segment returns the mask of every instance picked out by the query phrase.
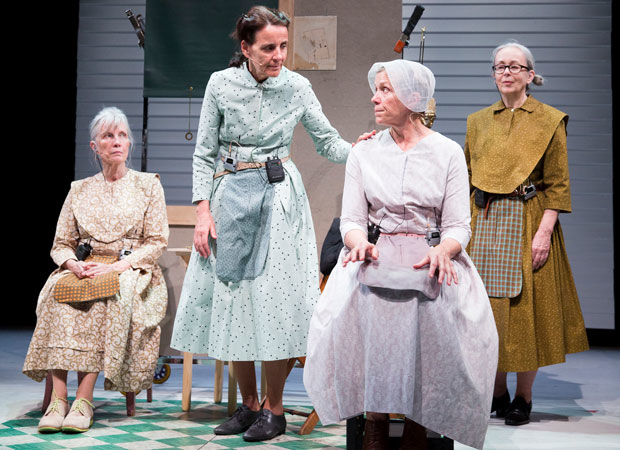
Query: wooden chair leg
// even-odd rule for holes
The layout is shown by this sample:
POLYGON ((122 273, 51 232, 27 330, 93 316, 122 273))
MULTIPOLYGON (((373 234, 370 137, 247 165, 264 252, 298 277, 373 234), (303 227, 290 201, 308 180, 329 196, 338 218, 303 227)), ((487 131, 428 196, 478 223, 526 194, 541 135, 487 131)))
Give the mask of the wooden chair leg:
MULTIPOLYGON (((306 416, 306 419, 301 427, 299 431, 299 435, 306 435, 311 433, 316 426, 319 420, 318 415, 314 409, 311 413, 307 413, 286 408, 285 407, 285 412, 296 415, 306 416)), ((287 371, 287 378, 294 367, 298 360, 302 369, 305 365, 306 356, 301 357, 293 358, 289 359, 288 364, 287 371)), ((326 281, 327 276, 323 279, 326 281)))
POLYGON ((228 361, 228 373, 229 377, 228 382, 228 413, 230 417, 235 411, 237 407, 237 381, 234 372, 233 365, 232 361, 228 361))
POLYGON ((183 366, 182 389, 182 411, 189 411, 191 406, 192 373, 193 353, 187 352, 183 352, 183 366))
POLYGON ((152 388, 148 388, 147 391, 147 402, 152 402, 152 388))
POLYGON ((214 403, 218 404, 222 402, 223 380, 223 368, 224 364, 221 360, 216 360, 215 364, 214 385, 214 403))
POLYGON ((135 416, 135 392, 126 392, 126 402, 127 416, 135 416))
POLYGON ((311 433, 317 424, 319 420, 318 414, 317 414, 315 410, 313 410, 306 419, 304 423, 301 427, 299 431, 300 436, 301 435, 306 435, 311 433))
POLYGON ((52 374, 49 370, 46 378, 45 385, 44 397, 42 407, 42 413, 45 413, 51 401, 51 399, 53 388, 53 383, 52 374))

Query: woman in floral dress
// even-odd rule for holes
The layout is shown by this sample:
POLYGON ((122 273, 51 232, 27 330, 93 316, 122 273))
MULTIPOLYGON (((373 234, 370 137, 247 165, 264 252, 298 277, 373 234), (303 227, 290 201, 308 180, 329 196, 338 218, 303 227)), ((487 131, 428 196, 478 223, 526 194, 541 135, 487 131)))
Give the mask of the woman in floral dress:
POLYGON ((157 174, 141 173, 128 169, 126 163, 133 139, 125 114, 116 107, 102 109, 90 124, 91 147, 102 169, 97 175, 73 182, 59 217, 51 255, 58 268, 50 276, 39 296, 37 307, 37 322, 23 368, 24 374, 40 382, 51 372, 53 381, 52 401, 39 424, 39 432, 82 432, 88 430, 93 421, 93 389, 99 372, 104 371, 106 389, 136 392, 150 387, 159 351, 160 329, 158 325, 164 316, 167 303, 167 289, 157 260, 168 243, 168 227, 163 189, 157 174), (76 283, 97 285, 98 277, 115 278, 119 273, 116 293, 88 301, 61 303, 58 287, 71 273, 76 283), (67 371, 78 371, 82 378, 70 411, 67 399, 67 371), (90 256, 83 258, 84 246, 90 246, 90 256))

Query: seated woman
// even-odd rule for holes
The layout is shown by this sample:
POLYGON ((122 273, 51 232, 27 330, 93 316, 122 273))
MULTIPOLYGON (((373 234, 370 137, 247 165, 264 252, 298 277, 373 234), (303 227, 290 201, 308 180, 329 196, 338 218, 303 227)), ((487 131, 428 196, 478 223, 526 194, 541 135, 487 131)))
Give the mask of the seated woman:
POLYGON ((160 329, 158 325, 164 316, 167 304, 167 290, 157 260, 168 243, 168 229, 164 193, 157 174, 142 173, 127 169, 126 163, 133 140, 126 115, 119 108, 109 107, 101 110, 90 124, 91 147, 102 171, 93 177, 73 182, 59 217, 51 255, 58 268, 50 276, 39 296, 37 307, 37 322, 23 368, 23 373, 39 382, 51 371, 53 382, 52 400, 39 424, 39 432, 85 432, 93 423, 93 389, 99 372, 104 371, 106 389, 134 392, 150 388, 159 351, 160 329), (70 411, 67 399, 67 374, 69 370, 79 372, 82 378, 70 411))
POLYGON ((328 424, 367 412, 364 449, 388 449, 388 413, 405 414, 406 419, 401 448, 426 449, 426 437, 424 427, 474 447, 482 448, 489 415, 497 357, 497 335, 490 306, 482 282, 465 250, 470 236, 468 201, 469 190, 467 169, 462 149, 457 143, 425 127, 421 120, 428 101, 433 96, 435 81, 432 72, 421 64, 404 60, 373 64, 368 74, 377 123, 391 127, 370 140, 362 142, 351 152, 347 163, 341 220, 341 232, 346 246, 322 294, 311 321, 304 383, 322 423, 328 424), (377 244, 370 241, 379 233, 377 244))

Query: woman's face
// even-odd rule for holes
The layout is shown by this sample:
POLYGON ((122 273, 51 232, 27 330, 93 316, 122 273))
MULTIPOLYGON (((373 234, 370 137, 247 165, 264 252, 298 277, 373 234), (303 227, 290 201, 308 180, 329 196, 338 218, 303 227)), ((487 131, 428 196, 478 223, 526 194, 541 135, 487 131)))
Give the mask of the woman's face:
POLYGON ((95 141, 91 141, 90 146, 98 155, 103 165, 108 166, 113 166, 125 163, 128 157, 130 145, 130 141, 128 131, 124 125, 120 125, 113 127, 107 127, 104 125, 101 132, 97 136, 95 141))
MULTIPOLYGON (((533 70, 529 70, 524 69, 518 73, 511 73, 507 67, 504 72, 500 74, 494 72, 493 74, 496 85, 501 95, 506 96, 516 96, 525 95, 527 85, 533 80, 535 74, 533 70)), ((502 65, 518 65, 527 66, 527 61, 525 56, 519 48, 515 47, 506 47, 499 51, 496 55, 494 63, 495 66, 502 65)))
POLYGON ((389 79, 386 71, 379 71, 375 78, 375 85, 376 91, 371 100, 374 105, 374 110, 376 123, 388 126, 401 126, 407 122, 410 112, 396 95, 389 79))
POLYGON ((245 41, 241 41, 241 49, 243 53, 248 59, 248 63, 252 74, 257 81, 261 82, 270 77, 277 77, 282 69, 283 63, 287 57, 288 41, 288 31, 287 27, 279 25, 267 25, 266 27, 256 32, 254 44, 249 44, 245 41))

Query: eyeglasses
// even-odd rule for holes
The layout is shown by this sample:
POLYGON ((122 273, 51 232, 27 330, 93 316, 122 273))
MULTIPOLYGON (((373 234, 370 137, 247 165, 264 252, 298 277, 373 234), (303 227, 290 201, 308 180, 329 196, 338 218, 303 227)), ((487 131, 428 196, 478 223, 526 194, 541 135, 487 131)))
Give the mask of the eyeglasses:
POLYGON ((532 70, 532 69, 526 66, 518 64, 509 65, 499 64, 501 65, 496 65, 492 66, 492 70, 497 74, 501 74, 505 73, 506 69, 509 69, 510 73, 516 74, 522 71, 527 71, 532 70))

